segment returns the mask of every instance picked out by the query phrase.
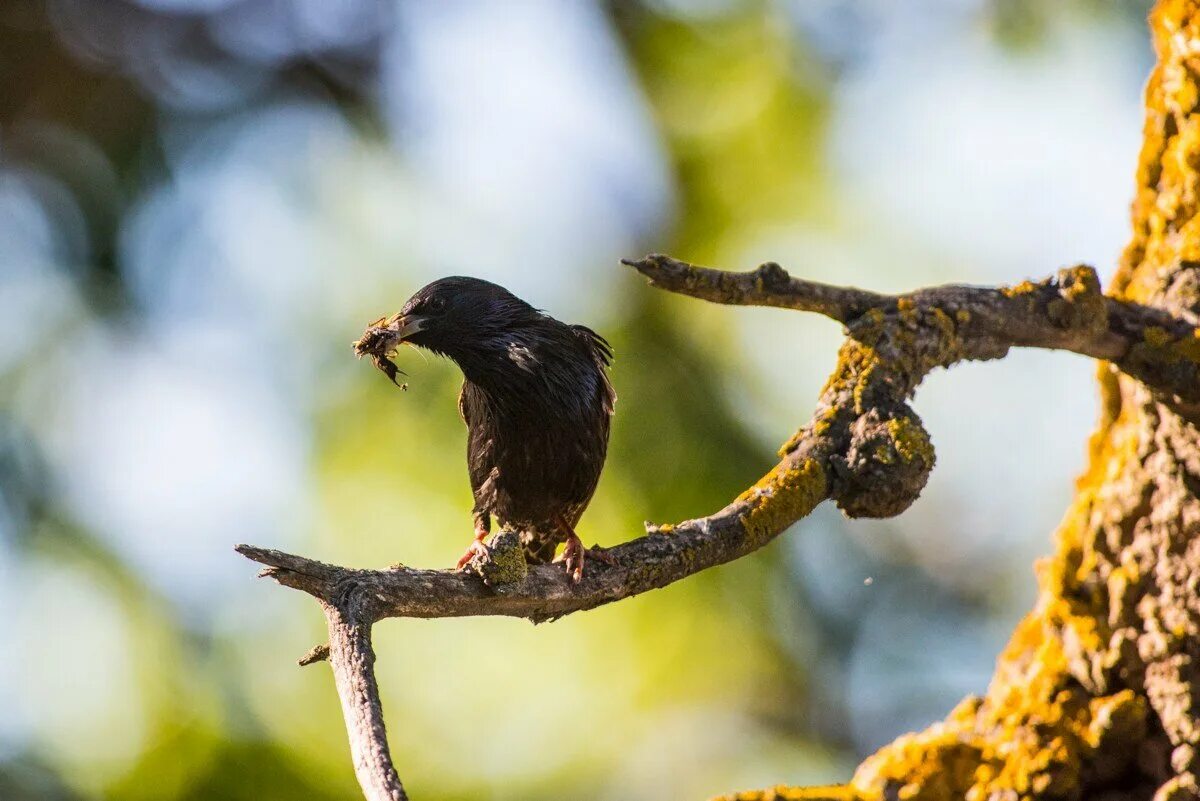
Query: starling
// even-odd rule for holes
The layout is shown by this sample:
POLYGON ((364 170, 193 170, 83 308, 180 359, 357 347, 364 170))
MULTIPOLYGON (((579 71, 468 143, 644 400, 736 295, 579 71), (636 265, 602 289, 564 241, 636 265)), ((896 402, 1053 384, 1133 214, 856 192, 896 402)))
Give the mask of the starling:
POLYGON ((409 343, 455 361, 465 376, 458 409, 468 429, 467 467, 474 498, 475 539, 457 565, 460 569, 482 552, 494 516, 500 525, 519 530, 528 562, 551 562, 559 543, 566 543, 561 559, 575 582, 583 576, 585 555, 610 563, 613 559, 599 548, 585 549, 574 530, 596 488, 605 461, 615 394, 606 372, 613 355, 607 340, 585 326, 564 324, 493 283, 469 277, 447 277, 431 283, 414 294, 394 318, 377 320, 354 345, 357 355, 369 355, 393 383, 398 370, 388 355, 401 344, 409 343))

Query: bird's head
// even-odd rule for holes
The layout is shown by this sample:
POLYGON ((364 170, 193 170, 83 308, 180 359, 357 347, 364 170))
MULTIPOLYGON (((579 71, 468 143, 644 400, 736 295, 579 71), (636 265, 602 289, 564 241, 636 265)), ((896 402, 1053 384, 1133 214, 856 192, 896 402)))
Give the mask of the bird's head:
POLYGON ((507 335, 545 319, 541 313, 499 285, 475 278, 455 276, 441 279, 426 286, 413 295, 397 315, 375 321, 354 344, 356 355, 370 355, 379 368, 394 382, 398 370, 389 357, 401 344, 411 344, 451 358, 467 371, 476 363, 487 358, 488 351, 504 342, 507 335))

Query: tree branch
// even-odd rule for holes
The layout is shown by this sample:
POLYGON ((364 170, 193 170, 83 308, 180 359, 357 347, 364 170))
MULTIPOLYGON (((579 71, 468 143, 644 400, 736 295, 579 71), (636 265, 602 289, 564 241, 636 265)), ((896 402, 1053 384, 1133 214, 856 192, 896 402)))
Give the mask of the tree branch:
POLYGON ((371 623, 358 617, 363 600, 360 588, 350 588, 336 603, 323 603, 330 637, 329 655, 348 733, 355 773, 367 801, 409 801, 392 762, 388 746, 377 682, 374 673, 375 656, 371 642, 371 623))
MULTIPOLYGON (((660 254, 627 262, 661 288, 716 302, 814 310, 845 322, 849 333, 835 372, 818 402, 817 415, 784 446, 782 461, 752 488, 714 515, 672 525, 648 527, 649 534, 609 550, 617 565, 595 564, 581 583, 574 585, 556 565, 541 565, 489 576, 480 564, 476 573, 398 568, 380 571, 348 569, 273 550, 239 544, 238 552, 268 567, 262 574, 328 603, 348 585, 363 588, 369 597, 358 614, 371 621, 386 617, 515 616, 541 622, 655 589, 756 550, 831 496, 852 516, 892 516, 916 499, 934 462, 928 436, 906 402, 926 373, 966 359, 1000 358, 1012 345, 1060 349, 1112 361, 1153 386, 1190 402, 1200 401, 1200 384, 1191 350, 1200 340, 1197 329, 1161 310, 1103 296, 1093 269, 1083 266, 1062 270, 1053 278, 1008 289, 945 285, 894 297, 793 279, 775 263, 741 274, 694 266, 660 254)), ((501 561, 494 546, 491 562, 501 561)))
POLYGON ((672 525, 648 527, 648 535, 607 550, 617 564, 609 566, 596 559, 580 582, 574 584, 560 565, 530 565, 521 580, 489 584, 477 573, 399 567, 386 570, 358 570, 335 567, 284 552, 247 545, 236 545, 237 552, 268 567, 262 574, 328 603, 352 587, 364 595, 358 615, 369 622, 387 617, 432 618, 472 616, 511 616, 542 622, 656 589, 712 566, 729 562, 756 550, 827 497, 827 480, 815 461, 791 453, 757 485, 715 515, 672 525))
POLYGON ((923 490, 935 458, 928 434, 907 401, 929 371, 962 361, 1002 358, 1013 345, 1060 349, 1111 361, 1177 403, 1200 403, 1200 339, 1194 326, 1163 311, 1103 296, 1095 272, 1085 265, 1062 270, 1053 278, 1009 288, 946 286, 893 296, 793 279, 773 262, 746 273, 722 272, 655 255, 629 263, 660 288, 719 303, 772 306, 817 312, 845 323, 848 335, 834 372, 818 400, 815 415, 781 448, 781 461, 757 483, 715 514, 672 525, 647 525, 646 535, 608 550, 616 564, 595 563, 578 585, 557 565, 525 566, 516 532, 500 531, 468 573, 396 567, 384 571, 345 568, 270 549, 240 544, 237 552, 267 567, 259 574, 316 597, 329 621, 330 644, 307 653, 301 665, 329 659, 333 667, 360 783, 369 801, 406 798, 387 749, 370 644, 370 625, 385 617, 425 618, 500 615, 542 622, 656 589, 759 549, 829 498, 851 517, 890 517, 904 511, 923 490))
POLYGON ((651 285, 715 303, 775 307, 816 312, 849 325, 871 312, 893 313, 907 306, 937 308, 971 327, 963 336, 1016 346, 1063 350, 1114 362, 1122 371, 1187 404, 1200 404, 1200 328, 1161 309, 1102 295, 1096 272, 1085 264, 1061 270, 1051 279, 998 288, 952 285, 923 289, 900 295, 883 295, 849 287, 837 287, 793 278, 778 264, 769 262, 747 272, 730 272, 692 265, 661 254, 651 254, 639 260, 622 260, 648 278, 651 285))
POLYGON ((622 259, 622 263, 637 269, 650 280, 651 286, 696 298, 724 304, 767 306, 820 313, 844 324, 873 308, 881 308, 895 302, 895 298, 855 288, 834 286, 791 277, 778 263, 766 262, 753 271, 737 272, 698 267, 661 254, 651 254, 639 260, 622 259))

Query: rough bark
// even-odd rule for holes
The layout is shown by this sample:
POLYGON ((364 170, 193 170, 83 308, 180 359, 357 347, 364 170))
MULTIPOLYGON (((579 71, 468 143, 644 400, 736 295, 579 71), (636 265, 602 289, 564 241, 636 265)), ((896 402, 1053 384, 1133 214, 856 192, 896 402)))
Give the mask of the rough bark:
POLYGON ((328 658, 331 664, 346 723, 355 773, 367 801, 409 801, 392 762, 387 741, 381 702, 373 668, 375 657, 371 641, 371 624, 359 618, 364 599, 361 588, 354 587, 336 603, 321 604, 326 614, 330 639, 328 658))

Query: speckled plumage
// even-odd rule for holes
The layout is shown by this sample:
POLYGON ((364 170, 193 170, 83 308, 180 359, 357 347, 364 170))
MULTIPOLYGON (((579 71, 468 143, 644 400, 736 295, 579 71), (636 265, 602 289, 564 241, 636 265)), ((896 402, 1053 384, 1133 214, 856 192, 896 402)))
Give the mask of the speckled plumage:
POLYGON ((615 396, 606 371, 613 355, 607 341, 586 326, 565 324, 538 310, 496 284, 472 278, 450 276, 422 288, 405 305, 398 319, 422 321, 418 329, 403 340, 455 360, 465 377, 459 400, 459 409, 468 429, 468 471, 474 496, 477 531, 488 532, 491 519, 521 530, 528 560, 541 563, 552 559, 557 545, 574 536, 574 528, 594 494, 605 460, 615 396))

